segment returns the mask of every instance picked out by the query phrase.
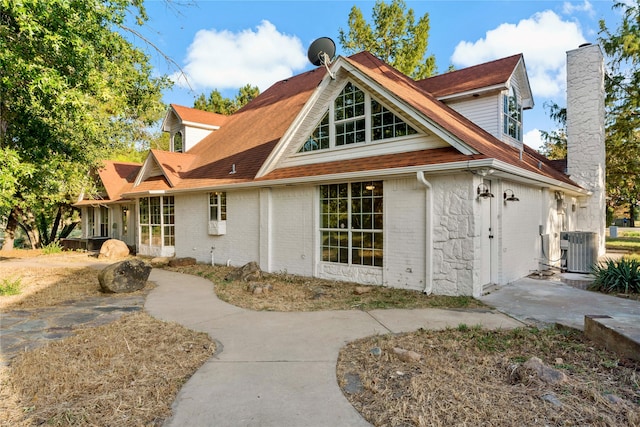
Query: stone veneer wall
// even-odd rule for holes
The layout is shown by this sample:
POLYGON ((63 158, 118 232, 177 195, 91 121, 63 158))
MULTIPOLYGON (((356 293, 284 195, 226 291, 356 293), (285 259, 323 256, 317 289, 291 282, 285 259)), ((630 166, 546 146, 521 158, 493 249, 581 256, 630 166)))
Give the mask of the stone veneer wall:
POLYGON ((572 179, 584 188, 592 192, 592 196, 582 197, 578 202, 576 230, 596 232, 599 237, 599 255, 605 254, 605 234, 606 210, 605 163, 604 82, 604 65, 602 52, 598 45, 588 45, 567 52, 567 112, 568 172, 572 179))

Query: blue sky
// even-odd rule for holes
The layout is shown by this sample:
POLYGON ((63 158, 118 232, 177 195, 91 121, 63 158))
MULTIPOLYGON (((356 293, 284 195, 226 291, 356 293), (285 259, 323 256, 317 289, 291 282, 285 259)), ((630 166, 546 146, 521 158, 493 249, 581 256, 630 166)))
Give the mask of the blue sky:
MULTIPOLYGON (((339 28, 348 30, 348 15, 354 5, 360 8, 365 18, 370 20, 374 1, 242 1, 206 1, 147 0, 145 4, 150 19, 142 30, 145 37, 180 66, 188 78, 189 86, 176 67, 152 49, 146 48, 157 73, 171 75, 176 82, 173 89, 165 92, 164 102, 191 106, 199 94, 218 89, 226 96, 234 97, 240 87, 248 83, 265 89, 277 81, 314 68, 306 59, 307 48, 317 37, 331 37, 338 46, 338 54, 344 54, 338 43, 339 28)), ((450 65, 461 68, 523 52, 535 101, 534 109, 524 112, 525 142, 535 148, 540 144, 538 130, 553 130, 554 124, 547 116, 543 105, 550 101, 565 105, 565 53, 585 42, 597 42, 599 20, 604 19, 609 28, 617 29, 620 19, 617 11, 612 10, 613 1, 488 1, 434 0, 428 1, 405 1, 418 18, 428 12, 431 26, 428 51, 435 55, 439 74, 446 71, 450 65)))

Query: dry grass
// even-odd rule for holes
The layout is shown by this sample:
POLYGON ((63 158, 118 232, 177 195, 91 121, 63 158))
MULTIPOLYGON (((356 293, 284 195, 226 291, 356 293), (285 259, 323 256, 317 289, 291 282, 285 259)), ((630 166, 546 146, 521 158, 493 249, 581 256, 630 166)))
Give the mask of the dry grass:
MULTIPOLYGON (((79 329, 73 336, 21 354, 14 359, 9 367, 0 368, 0 426, 63 425, 129 426, 158 425, 170 414, 170 408, 180 388, 216 349, 208 335, 188 330, 179 325, 161 322, 144 313, 126 315, 114 323, 96 328, 79 329)), ((91 297, 119 298, 121 294, 101 294, 97 278, 98 270, 74 265, 79 257, 65 257, 40 257, 37 262, 40 267, 16 267, 0 261, 0 278, 19 279, 21 294, 13 296, 0 296, 0 312, 14 309, 33 310, 91 297), (46 267, 63 263, 70 265, 63 267, 46 267)), ((34 255, 32 251, 14 251, 12 258, 28 258, 34 255)), ((137 293, 146 293, 151 288, 149 284, 137 293)))
POLYGON ((55 267, 46 269, 46 275, 41 268, 13 267, 4 267, 0 262, 0 277, 20 283, 20 294, 0 297, 0 312, 9 310, 43 308, 57 305, 65 302, 79 300, 90 297, 99 296, 110 297, 111 295, 101 293, 96 270, 91 268, 84 267, 55 267))
POLYGON ((443 331, 422 331, 398 336, 387 335, 369 338, 348 344, 340 353, 337 370, 338 379, 347 398, 368 421, 377 426, 517 426, 569 426, 640 426, 640 363, 618 360, 614 354, 594 347, 577 331, 551 329, 543 330, 528 328, 495 332, 461 326, 443 331), (533 355, 541 358, 545 363, 563 371, 568 377, 568 381, 558 385, 546 384, 519 366, 533 355), (392 351, 395 346, 423 354, 421 362, 406 363, 399 360, 392 351), (561 403, 559 407, 541 399, 543 395, 553 393, 561 403), (380 357, 370 354, 373 347, 382 349, 380 357), (351 387, 345 388, 350 381, 351 387))
POLYGON ((363 286, 353 283, 332 281, 283 273, 277 274, 264 274, 260 283, 271 285, 273 289, 271 292, 254 295, 247 289, 248 283, 240 281, 225 281, 224 279, 234 268, 201 264, 195 266, 167 268, 168 270, 205 277, 213 282, 216 294, 220 299, 236 306, 259 311, 277 311, 282 312, 359 309, 363 310, 397 308, 472 308, 485 307, 481 302, 470 297, 462 296, 457 297, 426 295, 418 291, 406 290, 376 286, 367 287, 372 291, 361 295, 355 294, 355 288, 363 286))
POLYGON ((161 322, 144 313, 126 315, 114 323, 101 327, 81 330, 74 336, 19 355, 2 375, 2 390, 0 394, 0 424, 8 426, 48 424, 61 426, 74 425, 116 426, 121 425, 160 425, 170 414, 170 406, 182 385, 213 353, 214 346, 206 334, 189 331, 179 325, 161 322))

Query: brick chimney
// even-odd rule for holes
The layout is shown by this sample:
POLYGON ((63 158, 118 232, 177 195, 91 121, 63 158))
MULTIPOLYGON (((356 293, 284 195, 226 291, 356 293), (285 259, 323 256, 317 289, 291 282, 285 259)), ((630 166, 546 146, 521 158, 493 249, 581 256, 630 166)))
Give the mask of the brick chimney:
POLYGON ((606 203, 605 170, 605 117, 604 62, 602 52, 598 45, 587 44, 567 52, 567 167, 569 176, 582 187, 591 192, 590 196, 581 197, 578 202, 576 217, 577 223, 577 231, 585 231, 598 233, 599 255, 605 254, 606 203))

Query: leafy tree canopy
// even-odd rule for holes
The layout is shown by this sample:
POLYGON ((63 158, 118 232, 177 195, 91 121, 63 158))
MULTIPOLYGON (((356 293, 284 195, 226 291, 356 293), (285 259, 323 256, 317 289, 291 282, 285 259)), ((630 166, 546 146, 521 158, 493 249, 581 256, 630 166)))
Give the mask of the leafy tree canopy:
POLYGON ((543 140, 543 144, 540 151, 544 155, 550 159, 554 160, 565 159, 567 156, 567 145, 566 122, 566 108, 561 107, 555 103, 551 103, 549 104, 545 104, 545 108, 549 111, 549 116, 555 123, 558 127, 557 129, 549 132, 545 131, 541 131, 541 136, 543 140))
POLYGON ((615 31, 610 30, 604 21, 600 21, 600 42, 609 59, 608 63, 609 73, 606 83, 607 95, 607 177, 608 196, 615 204, 628 204, 630 208, 630 216, 633 220, 640 201, 640 0, 615 2, 613 7, 622 11, 622 21, 615 31))
MULTIPOLYGON (((0 38, 3 44, 0 54, 0 179, 0 216, 16 218, 18 211, 33 219, 40 214, 49 215, 58 205, 71 203, 85 187, 87 174, 115 151, 147 137, 147 129, 165 111, 161 101, 161 90, 169 84, 165 77, 153 78, 147 56, 124 38, 126 14, 133 12, 139 25, 147 19, 141 0, 0 0, 0 38)), ((28 225, 22 222, 21 227, 31 229, 28 225)))
POLYGON ((349 28, 348 32, 339 29, 339 41, 347 53, 356 53, 360 51, 368 51, 386 62, 405 74, 415 79, 422 79, 433 75, 436 69, 434 55, 427 56, 428 39, 430 27, 429 16, 427 12, 416 23, 413 9, 407 9, 404 0, 392 0, 390 4, 377 0, 372 11, 373 28, 364 18, 360 9, 355 6, 351 9, 348 22, 349 28))
POLYGON ((194 101, 194 108, 206 111, 222 114, 229 115, 234 113, 255 98, 260 94, 258 87, 247 84, 239 89, 238 93, 234 99, 226 98, 216 89, 212 90, 208 97, 201 93, 194 101))

